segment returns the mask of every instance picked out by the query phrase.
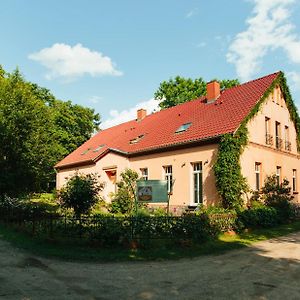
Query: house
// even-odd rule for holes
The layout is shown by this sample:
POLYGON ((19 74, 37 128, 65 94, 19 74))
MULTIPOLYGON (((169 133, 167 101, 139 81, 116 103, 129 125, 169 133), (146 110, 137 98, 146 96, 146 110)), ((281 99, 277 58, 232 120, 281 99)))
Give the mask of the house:
POLYGON ((220 142, 225 134, 235 135, 243 124, 247 130, 248 138, 239 160, 242 175, 246 178, 251 190, 260 190, 266 175, 276 174, 279 183, 286 177, 290 182, 296 201, 298 201, 300 163, 298 149, 299 143, 299 130, 300 126, 298 114, 292 101, 282 72, 277 72, 229 89, 221 90, 219 83, 215 81, 207 83, 207 95, 183 104, 148 115, 144 109, 138 110, 136 119, 98 132, 98 133, 61 161, 55 167, 57 171, 57 189, 61 188, 66 183, 66 178, 76 171, 84 173, 98 173, 106 184, 103 194, 106 201, 110 201, 109 194, 116 189, 115 183, 119 178, 119 174, 126 168, 135 169, 143 179, 167 179, 170 192, 170 207, 180 207, 195 206, 201 203, 205 205, 214 205, 220 203, 220 195, 216 187, 216 176, 213 168, 217 160, 220 142))

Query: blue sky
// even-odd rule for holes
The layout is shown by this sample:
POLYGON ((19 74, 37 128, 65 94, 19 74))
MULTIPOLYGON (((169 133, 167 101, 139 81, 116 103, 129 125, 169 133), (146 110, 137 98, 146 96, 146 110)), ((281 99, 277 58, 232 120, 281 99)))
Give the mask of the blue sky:
POLYGON ((144 107, 151 111, 158 104, 152 97, 160 82, 176 75, 193 78, 202 77, 207 81, 213 78, 239 78, 242 82, 281 70, 285 71, 295 101, 300 107, 300 0, 226 0, 212 1, 164 0, 115 0, 105 1, 99 0, 75 1, 2 0, 0 6, 1 31, 0 64, 8 71, 12 71, 17 65, 27 79, 49 89, 58 98, 91 107, 102 115, 103 128, 133 118, 137 108, 144 107))

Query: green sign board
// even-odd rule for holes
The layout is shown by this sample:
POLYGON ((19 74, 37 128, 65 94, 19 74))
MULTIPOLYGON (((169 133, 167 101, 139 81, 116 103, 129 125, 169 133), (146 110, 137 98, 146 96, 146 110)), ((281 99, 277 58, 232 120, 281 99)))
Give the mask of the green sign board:
POLYGON ((167 202, 169 201, 168 196, 167 180, 138 180, 137 183, 137 201, 139 202, 152 203, 158 203, 167 202))

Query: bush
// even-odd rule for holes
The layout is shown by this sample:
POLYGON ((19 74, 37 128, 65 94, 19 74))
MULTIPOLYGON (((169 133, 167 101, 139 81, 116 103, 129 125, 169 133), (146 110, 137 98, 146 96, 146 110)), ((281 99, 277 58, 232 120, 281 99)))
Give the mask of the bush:
POLYGON ((277 211, 280 218, 283 223, 292 217, 292 209, 290 201, 294 198, 291 194, 291 187, 289 187, 289 181, 286 179, 282 180, 284 181, 278 185, 276 175, 272 175, 267 177, 265 181, 264 186, 262 189, 262 195, 264 202, 266 206, 275 208, 277 211))
POLYGON ((208 218, 211 226, 215 228, 215 230, 219 231, 220 232, 225 232, 230 231, 235 229, 236 215, 236 214, 235 210, 229 209, 224 208, 219 206, 210 206, 206 207, 201 204, 201 205, 198 206, 196 210, 195 215, 206 215, 208 218))
POLYGON ((258 208, 254 208, 241 211, 240 210, 237 214, 237 222, 239 229, 247 228, 251 228, 266 227, 266 228, 275 226, 279 224, 280 223, 280 219, 278 213, 278 212, 275 208, 271 207, 260 207, 258 208))
POLYGON ((132 214, 134 209, 136 193, 136 182, 138 178, 138 173, 135 171, 130 169, 126 169, 120 174, 121 180, 117 184, 117 188, 118 188, 117 192, 113 195, 111 204, 109 210, 110 212, 115 213, 128 214, 132 214))
POLYGON ((79 217, 83 214, 88 213, 93 206, 100 200, 99 192, 103 190, 105 184, 98 181, 99 177, 95 174, 86 174, 74 173, 76 174, 69 178, 66 184, 58 193, 58 198, 60 202, 63 207, 73 209, 75 216, 79 217))

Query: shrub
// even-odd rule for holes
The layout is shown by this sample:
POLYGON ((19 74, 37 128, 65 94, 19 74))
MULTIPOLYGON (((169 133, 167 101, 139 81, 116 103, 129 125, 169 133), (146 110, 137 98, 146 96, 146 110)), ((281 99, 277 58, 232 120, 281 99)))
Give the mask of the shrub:
POLYGON ((211 226, 215 228, 215 230, 219 231, 220 232, 226 232, 235 229, 236 215, 236 214, 235 210, 229 209, 224 208, 219 206, 210 206, 206 207, 201 204, 197 208, 195 214, 198 215, 206 215, 208 218, 211 226))
POLYGON ((130 169, 126 169, 120 174, 121 180, 117 184, 117 188, 118 188, 117 192, 113 195, 112 200, 109 211, 113 213, 130 214, 133 212, 135 203, 136 192, 136 182, 138 178, 138 173, 135 171, 130 169))
POLYGON ((271 207, 258 207, 240 211, 237 214, 237 222, 239 229, 247 228, 268 227, 272 227, 278 225, 280 220, 278 213, 278 212, 275 208, 271 207))
POLYGON ((293 198, 291 194, 291 187, 289 187, 289 181, 285 178, 282 183, 278 184, 277 180, 276 175, 272 175, 267 177, 265 181, 264 186, 262 189, 262 195, 265 205, 275 208, 278 212, 280 219, 283 221, 285 221, 292 217, 292 208, 290 203, 293 198))
POLYGON ((85 213, 88 213, 91 208, 100 200, 99 192, 103 190, 104 184, 98 181, 99 177, 95 174, 84 174, 76 173, 71 177, 69 178, 66 184, 58 193, 58 198, 60 202, 63 207, 73 209, 75 215, 78 217, 85 213))

